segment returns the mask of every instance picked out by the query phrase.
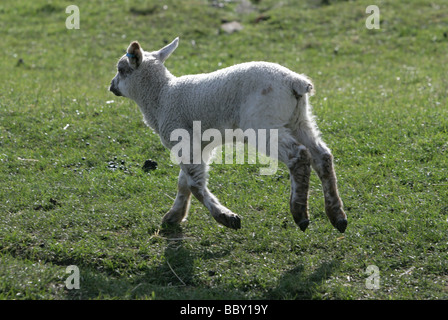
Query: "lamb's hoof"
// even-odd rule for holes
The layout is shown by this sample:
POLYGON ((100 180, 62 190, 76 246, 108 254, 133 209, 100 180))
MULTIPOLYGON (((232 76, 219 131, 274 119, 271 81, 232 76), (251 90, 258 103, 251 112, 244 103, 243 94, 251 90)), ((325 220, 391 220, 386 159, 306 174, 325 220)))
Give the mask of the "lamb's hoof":
POLYGON ((331 223, 339 232, 344 233, 346 229, 348 223, 347 221, 347 217, 342 208, 342 204, 337 204, 333 206, 326 206, 326 213, 331 223))
POLYGON ((298 223, 297 224, 302 231, 305 232, 305 231, 308 226, 310 222, 308 219, 305 219, 300 222, 298 223))
POLYGON ((180 215, 170 211, 163 217, 162 222, 162 226, 176 226, 180 224, 183 218, 184 217, 180 215))
POLYGON ((335 224, 336 229, 340 232, 343 233, 345 232, 348 222, 347 219, 338 219, 335 224))
POLYGON ((233 215, 221 214, 218 220, 218 222, 227 227, 236 230, 241 228, 241 220, 239 216, 237 215, 233 215))
POLYGON ((229 220, 229 224, 228 227, 236 230, 241 228, 241 218, 240 220, 239 216, 236 215, 231 217, 227 220, 229 220))

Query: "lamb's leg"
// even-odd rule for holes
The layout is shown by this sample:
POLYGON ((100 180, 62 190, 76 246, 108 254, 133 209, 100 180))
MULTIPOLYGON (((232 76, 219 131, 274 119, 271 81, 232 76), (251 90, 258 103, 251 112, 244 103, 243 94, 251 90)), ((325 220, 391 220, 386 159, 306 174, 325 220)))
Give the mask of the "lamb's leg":
POLYGON ((347 217, 343 209, 343 204, 338 193, 337 180, 333 165, 333 156, 329 148, 320 139, 315 132, 310 130, 304 134, 303 132, 301 141, 308 149, 311 155, 311 164, 313 168, 317 173, 322 183, 323 190, 325 201, 325 208, 327 216, 334 227, 341 232, 344 232, 347 226, 347 217))
POLYGON ((289 160, 288 165, 290 172, 291 187, 290 206, 290 210, 293 216, 295 222, 299 227, 304 232, 309 224, 308 207, 308 197, 310 173, 311 169, 310 164, 310 157, 308 152, 305 147, 296 145, 295 144, 297 153, 296 156, 289 160))
POLYGON ((259 148, 263 146, 258 145, 257 150, 261 150, 267 155, 271 157, 278 157, 279 160, 286 164, 290 172, 291 187, 290 202, 290 210, 295 222, 300 228, 304 232, 309 224, 308 207, 308 197, 310 173, 311 169, 310 164, 310 157, 309 153, 305 147, 297 142, 297 141, 293 136, 290 129, 284 128, 278 128, 278 140, 276 141, 278 149, 278 154, 271 154, 271 140, 268 132, 265 133, 269 136, 264 140, 267 144, 266 148, 259 148))
POLYGON ((162 222, 164 224, 179 224, 182 220, 186 218, 189 209, 191 196, 191 192, 188 186, 187 182, 187 178, 184 172, 180 170, 178 181, 178 191, 173 205, 169 212, 164 215, 162 222))
POLYGON ((323 152, 315 152, 313 158, 315 159, 313 167, 317 172, 322 182, 323 189, 325 200, 325 207, 326 213, 330 221, 340 232, 344 232, 347 226, 347 217, 343 209, 343 204, 338 194, 337 181, 333 165, 333 157, 330 151, 328 150, 323 152))
POLYGON ((187 178, 187 184, 189 189, 193 194, 210 212, 213 218, 219 223, 225 226, 233 229, 237 229, 241 228, 241 222, 239 217, 228 209, 219 203, 218 199, 211 193, 207 187, 207 174, 206 169, 207 167, 205 163, 199 164, 181 164, 182 169, 185 173, 187 178))

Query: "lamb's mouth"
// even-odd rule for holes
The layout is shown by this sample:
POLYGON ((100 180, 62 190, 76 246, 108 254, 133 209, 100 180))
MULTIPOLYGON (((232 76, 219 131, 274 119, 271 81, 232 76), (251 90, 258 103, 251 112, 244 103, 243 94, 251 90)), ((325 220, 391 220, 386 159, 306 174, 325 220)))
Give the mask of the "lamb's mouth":
POLYGON ((121 92, 116 88, 112 85, 111 85, 109 89, 109 91, 110 91, 116 95, 117 96, 122 96, 121 92))

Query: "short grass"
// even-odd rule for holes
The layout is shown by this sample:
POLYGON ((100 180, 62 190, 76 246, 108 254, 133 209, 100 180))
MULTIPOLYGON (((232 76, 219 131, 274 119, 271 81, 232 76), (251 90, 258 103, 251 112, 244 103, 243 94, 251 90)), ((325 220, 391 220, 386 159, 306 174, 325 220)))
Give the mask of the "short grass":
POLYGON ((7 1, 0 3, 1 56, 0 99, 0 299, 448 299, 448 156, 447 59, 448 1, 335 1, 253 1, 251 10, 241 10, 240 1, 187 0, 183 1, 7 1), (160 222, 175 196, 178 170, 154 133, 144 125, 136 104, 107 92, 117 61, 131 40, 139 40, 146 51, 156 49, 180 35, 180 46, 166 64, 174 75, 207 72, 244 61, 259 60, 274 61, 313 78, 318 93, 311 100, 324 139, 333 150, 340 191, 350 221, 345 235, 338 234, 325 217, 321 188, 316 175, 312 177, 310 195, 311 226, 303 234, 294 223, 288 209, 289 174, 282 165, 274 176, 259 176, 259 165, 213 165, 209 187, 221 201, 242 217, 242 230, 234 231, 217 225, 198 201, 193 200, 188 220, 177 230, 161 231, 160 222), (74 3, 80 8, 80 30, 65 29, 66 7, 74 3), (380 30, 367 30, 365 7, 374 3, 380 8, 380 30), (66 266, 78 265, 81 275, 80 290, 65 288, 66 266), (245 29, 229 35, 219 29, 222 21, 240 21, 245 29), (368 265, 378 266, 379 289, 369 289, 368 265), (158 169, 146 173, 141 167, 147 158, 157 161, 158 169))

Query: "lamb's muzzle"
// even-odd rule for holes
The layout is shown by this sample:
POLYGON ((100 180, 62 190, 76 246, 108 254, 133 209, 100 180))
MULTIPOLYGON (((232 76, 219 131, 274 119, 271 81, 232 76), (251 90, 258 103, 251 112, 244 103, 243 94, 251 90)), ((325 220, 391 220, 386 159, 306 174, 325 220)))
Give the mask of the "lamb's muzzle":
POLYGON ((122 96, 122 95, 119 91, 119 90, 115 88, 115 87, 111 85, 109 89, 109 91, 110 91, 116 95, 117 96, 122 96))

